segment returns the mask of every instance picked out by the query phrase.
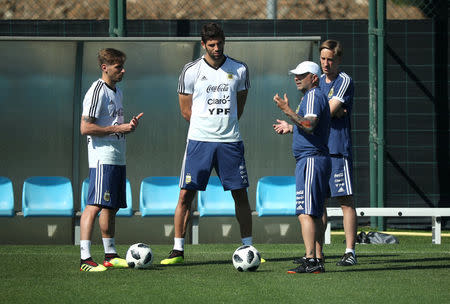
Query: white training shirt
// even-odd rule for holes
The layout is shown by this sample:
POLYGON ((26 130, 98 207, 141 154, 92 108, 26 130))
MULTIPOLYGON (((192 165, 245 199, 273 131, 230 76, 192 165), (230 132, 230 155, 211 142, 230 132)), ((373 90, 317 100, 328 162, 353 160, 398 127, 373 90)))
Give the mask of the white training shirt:
MULTIPOLYGON (((120 89, 116 87, 116 91, 112 90, 101 78, 93 83, 87 92, 84 98, 82 116, 84 116, 96 118, 95 124, 103 127, 121 124, 124 122, 122 99, 123 95, 120 89)), ((126 143, 124 134, 119 133, 101 137, 88 135, 88 156, 90 168, 96 168, 98 164, 121 165, 125 165, 126 161, 126 143)))
POLYGON ((242 140, 240 135, 238 121, 237 96, 237 92, 249 89, 250 86, 248 69, 245 63, 238 61, 227 56, 225 61, 217 70, 207 63, 203 55, 202 57, 185 65, 179 78, 178 89, 178 93, 187 94, 192 94, 192 111, 188 135, 188 139, 200 141, 217 142, 236 142, 242 140))

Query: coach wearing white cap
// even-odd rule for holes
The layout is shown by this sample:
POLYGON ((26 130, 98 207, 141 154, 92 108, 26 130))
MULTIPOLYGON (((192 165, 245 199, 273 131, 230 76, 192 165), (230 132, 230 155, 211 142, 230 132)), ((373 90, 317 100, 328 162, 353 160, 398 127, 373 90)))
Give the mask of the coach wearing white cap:
POLYGON ((330 125, 330 111, 328 102, 326 97, 319 87, 320 68, 316 63, 309 61, 304 61, 288 73, 295 75, 294 79, 298 90, 304 94, 295 111, 290 107, 287 95, 282 98, 277 94, 272 99, 293 124, 277 119, 277 123, 273 125, 275 132, 279 134, 293 133, 293 152, 296 162, 295 174, 296 178, 296 213, 301 225, 302 235, 306 251, 297 268, 288 270, 288 273, 319 273, 325 271, 323 260, 322 249, 315 251, 315 244, 322 229, 321 218, 323 214, 324 203, 328 193, 328 182, 331 170, 331 164, 328 147, 328 141, 330 125))
POLYGON ((301 75, 306 73, 310 73, 315 75, 318 76, 317 83, 316 85, 318 85, 319 78, 321 74, 320 72, 320 68, 316 63, 309 61, 305 61, 301 63, 297 65, 298 66, 294 69, 289 71, 289 74, 297 75, 301 75))

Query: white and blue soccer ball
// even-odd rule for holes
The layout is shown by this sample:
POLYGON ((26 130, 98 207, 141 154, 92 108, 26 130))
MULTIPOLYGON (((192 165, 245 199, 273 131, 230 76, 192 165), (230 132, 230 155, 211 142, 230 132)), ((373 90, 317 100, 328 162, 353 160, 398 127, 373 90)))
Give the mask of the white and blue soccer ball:
POLYGON ((141 243, 137 243, 130 246, 126 254, 126 260, 130 268, 143 269, 147 268, 151 265, 153 260, 153 256, 151 248, 147 244, 141 243))
POLYGON ((237 270, 241 272, 250 271, 256 271, 259 266, 261 262, 261 258, 260 254, 256 248, 252 246, 248 245, 243 245, 236 249, 232 257, 232 261, 234 266, 237 270))

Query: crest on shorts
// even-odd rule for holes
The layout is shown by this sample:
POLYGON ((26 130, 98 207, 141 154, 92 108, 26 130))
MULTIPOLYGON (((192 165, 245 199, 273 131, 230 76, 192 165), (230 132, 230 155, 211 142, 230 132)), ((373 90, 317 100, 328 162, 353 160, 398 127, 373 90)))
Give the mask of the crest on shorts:
POLYGON ((103 201, 109 202, 110 200, 110 193, 107 189, 107 191, 105 191, 103 199, 105 200, 103 201))
POLYGON ((188 172, 188 174, 186 174, 186 179, 185 177, 186 183, 187 184, 189 184, 191 181, 191 176, 188 172))
POLYGON ((334 87, 332 87, 329 92, 328 95, 329 100, 333 95, 334 93, 334 87))

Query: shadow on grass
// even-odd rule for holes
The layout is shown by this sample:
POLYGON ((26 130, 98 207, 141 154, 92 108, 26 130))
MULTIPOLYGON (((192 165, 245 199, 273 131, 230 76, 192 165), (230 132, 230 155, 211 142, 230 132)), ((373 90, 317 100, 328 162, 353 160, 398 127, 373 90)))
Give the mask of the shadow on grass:
MULTIPOLYGON (((369 271, 404 270, 418 270, 441 269, 450 269, 450 264, 440 264, 428 265, 425 263, 440 262, 450 262, 450 257, 438 257, 422 258, 400 259, 390 259, 370 260, 375 255, 360 255, 358 261, 358 265, 354 266, 339 268, 343 270, 331 270, 326 272, 365 272, 369 271), (390 264, 385 267, 376 267, 374 268, 369 265, 376 265, 379 264, 390 264), (414 263, 417 265, 401 265, 404 264, 409 264, 414 263), (370 267, 365 267, 365 265, 366 265, 370 267), (369 260, 364 259, 369 258, 369 260)), ((385 258, 394 255, 377 255, 374 257, 380 257, 385 258)))
MULTIPOLYGON (((155 264, 151 267, 167 268, 165 267, 187 267, 191 266, 210 265, 230 264, 231 260, 229 260, 219 260, 200 262, 187 262, 179 264, 163 265, 159 264, 155 265, 155 264)), ((300 257, 296 256, 292 257, 274 258, 266 259, 267 262, 285 262, 283 261, 291 262, 300 257)), ((358 258, 378 258, 395 257, 400 256, 397 254, 379 255, 373 254, 375 255, 358 255, 358 258)), ((337 261, 343 256, 339 255, 331 255, 326 257, 326 263, 333 263, 333 261, 337 261)), ((378 260, 374 262, 386 263, 385 259, 381 260, 378 260)), ((443 260, 437 258, 434 260, 443 260)), ((406 263, 409 260, 405 260, 406 263)), ((396 261, 401 261, 400 259, 396 261)))
MULTIPOLYGON (((374 254, 370 255, 364 254, 366 255, 358 255, 358 265, 349 267, 340 267, 339 270, 327 270, 327 273, 352 272, 384 271, 389 270, 416 270, 439 269, 450 269, 450 264, 446 265, 438 264, 440 265, 400 265, 402 264, 415 263, 420 264, 434 262, 450 262, 450 257, 423 258, 401 259, 388 259, 390 258, 400 256, 397 254, 389 254, 385 255, 379 254, 374 254), (389 266, 372 268, 368 265, 375 265, 377 264, 390 264, 389 266)), ((180 264, 165 265, 157 264, 153 264, 150 268, 144 269, 139 269, 139 271, 163 271, 168 267, 188 267, 210 265, 230 264, 230 260, 214 260, 216 261, 194 262, 187 262, 180 264)), ((267 263, 274 262, 292 262, 296 257, 284 257, 282 258, 275 258, 267 259, 267 263)), ((327 261, 326 264, 334 264, 342 256, 336 256, 326 256, 327 261)), ((271 272, 271 270, 266 270, 258 269, 258 272, 271 272)))
MULTIPOLYGON (((292 261, 295 259, 301 258, 298 256, 294 257, 275 258, 267 259, 267 261, 277 262, 288 261, 292 261)), ((326 263, 336 260, 336 261, 341 259, 342 255, 325 255, 326 263)), ((358 258, 363 257, 369 257, 373 258, 378 257, 395 257, 399 255, 397 254, 384 255, 380 254, 381 255, 357 255, 358 258)))
POLYGON ((415 265, 413 266, 408 266, 390 267, 368 268, 353 268, 354 266, 344 268, 346 269, 340 270, 330 270, 332 271, 327 270, 327 273, 333 273, 354 272, 366 272, 379 271, 383 271, 390 270, 388 271, 409 270, 419 270, 440 269, 450 269, 450 265, 415 265))
POLYGON ((157 266, 162 268, 171 267, 185 267, 190 266, 209 265, 230 264, 231 262, 231 258, 228 260, 209 261, 201 262, 186 262, 178 264, 164 265, 158 264, 157 266))
MULTIPOLYGON (((173 267, 188 267, 192 266, 211 265, 215 265, 232 264, 231 258, 228 260, 219 260, 200 262, 185 262, 180 264, 162 265, 160 264, 156 265, 151 266, 153 267, 158 267, 162 268, 173 267)), ((267 262, 272 261, 277 261, 280 259, 267 259, 266 258, 267 262)), ((293 260, 295 258, 286 258, 287 260, 289 259, 293 260)))
POLYGON ((428 262, 435 261, 450 261, 450 257, 434 257, 436 258, 431 258, 413 259, 395 260, 393 260, 393 262, 397 262, 401 263, 405 262, 418 261, 428 262))
POLYGON ((430 262, 443 262, 447 261, 450 262, 450 257, 432 257, 428 258, 421 258, 401 259, 383 260, 373 261, 369 261, 368 265, 369 264, 374 264, 393 263, 412 263, 425 262, 423 263, 430 262))

